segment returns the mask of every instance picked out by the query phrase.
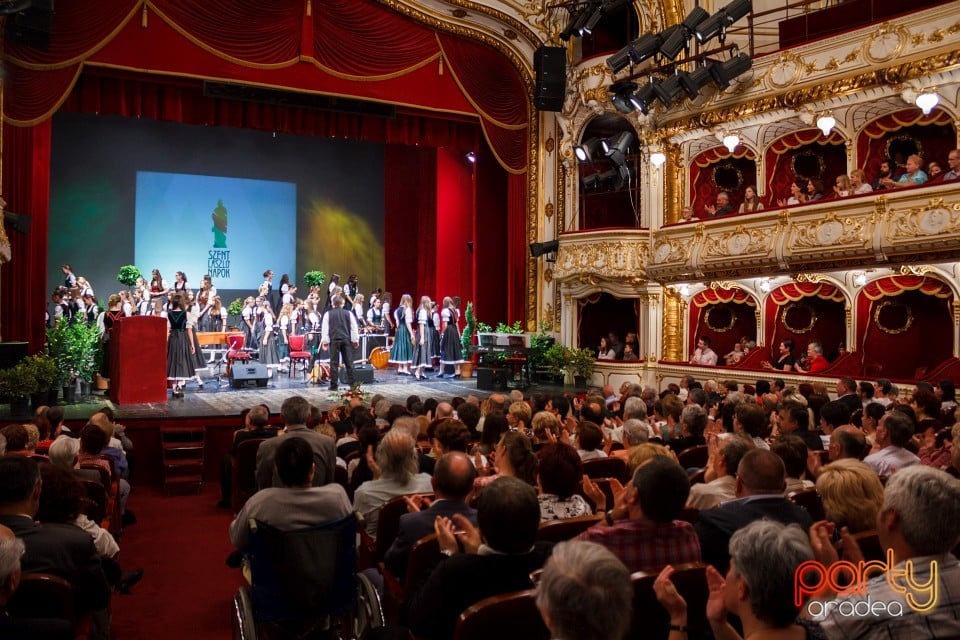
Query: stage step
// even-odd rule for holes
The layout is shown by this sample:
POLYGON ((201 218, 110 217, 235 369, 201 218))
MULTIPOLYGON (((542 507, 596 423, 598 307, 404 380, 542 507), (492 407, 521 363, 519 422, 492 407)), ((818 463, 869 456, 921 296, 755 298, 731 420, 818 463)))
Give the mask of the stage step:
POLYGON ((205 428, 170 426, 164 426, 160 430, 164 470, 164 484, 165 490, 168 494, 171 488, 195 487, 197 492, 201 491, 203 480, 205 436, 205 428))

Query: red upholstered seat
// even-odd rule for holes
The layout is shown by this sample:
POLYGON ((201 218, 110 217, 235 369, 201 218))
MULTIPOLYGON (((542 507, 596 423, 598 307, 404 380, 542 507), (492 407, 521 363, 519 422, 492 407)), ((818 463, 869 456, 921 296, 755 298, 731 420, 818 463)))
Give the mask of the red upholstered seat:
POLYGON ((236 361, 247 362, 251 359, 250 352, 244 351, 245 341, 245 336, 242 334, 231 334, 227 336, 228 351, 226 357, 231 364, 236 361))
POLYGON ((289 372, 291 376, 296 363, 301 362, 305 364, 309 363, 311 355, 309 351, 305 350, 305 335, 291 335, 288 337, 289 355, 289 372))

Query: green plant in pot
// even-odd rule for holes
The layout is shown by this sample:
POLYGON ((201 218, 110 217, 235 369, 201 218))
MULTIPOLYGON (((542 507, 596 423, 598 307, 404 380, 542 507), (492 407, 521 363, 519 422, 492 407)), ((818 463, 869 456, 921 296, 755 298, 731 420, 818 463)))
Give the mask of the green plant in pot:
POLYGON ((126 265, 121 267, 117 277, 118 282, 124 285, 129 289, 136 285, 138 279, 142 277, 142 273, 139 268, 133 265, 126 265))
POLYGON ((45 404, 55 404, 59 390, 58 385, 56 363, 53 358, 44 353, 27 357, 24 361, 31 370, 36 381, 37 391, 31 396, 35 408, 45 404))
POLYGON ((555 338, 547 332, 548 325, 545 321, 540 323, 540 330, 530 338, 530 348, 528 352, 528 357, 529 365, 532 370, 542 370, 546 369, 546 354, 550 347, 555 344, 555 338))
POLYGON ((586 388, 587 382, 591 379, 596 367, 596 362, 595 355, 592 349, 587 348, 569 349, 569 359, 567 367, 574 378, 576 386, 580 388, 586 388))
POLYGON ((81 322, 72 322, 62 317, 55 326, 47 329, 47 353, 54 361, 57 374, 55 381, 65 389, 64 399, 70 401, 74 393, 73 385, 77 378, 87 383, 91 382, 98 367, 101 346, 99 330, 96 325, 91 325, 81 322))
POLYGON ((28 411, 28 397, 37 392, 37 383, 33 368, 30 363, 22 361, 16 365, 0 371, 0 392, 11 405, 11 413, 15 415, 25 415, 28 411))
POLYGON ((316 270, 312 270, 305 273, 303 277, 303 281, 308 288, 320 287, 326 282, 326 274, 322 271, 316 270))
POLYGON ((472 377, 474 362, 473 357, 475 350, 473 339, 477 329, 477 322, 474 314, 472 301, 467 303, 464 316, 465 318, 465 327, 460 337, 461 342, 462 354, 464 361, 461 365, 461 379, 468 379, 472 377))
POLYGON ((570 355, 570 349, 559 343, 553 343, 544 353, 544 364, 549 373, 552 377, 552 382, 559 385, 563 385, 563 370, 567 368, 570 355))

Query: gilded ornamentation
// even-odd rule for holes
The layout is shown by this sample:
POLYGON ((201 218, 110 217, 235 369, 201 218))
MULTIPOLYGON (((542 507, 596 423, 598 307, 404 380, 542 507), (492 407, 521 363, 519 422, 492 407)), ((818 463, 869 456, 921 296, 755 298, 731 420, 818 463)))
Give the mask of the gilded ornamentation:
POLYGON ((544 208, 544 214, 548 219, 553 217, 554 213, 554 206, 552 202, 548 201, 544 208))
POLYGON ((874 32, 869 35, 863 45, 862 51, 866 60, 871 63, 881 63, 895 58, 899 55, 910 40, 910 33, 902 26, 893 27, 888 23, 884 23, 874 32))
POLYGON ((687 253, 687 247, 682 240, 663 239, 659 239, 654 248, 654 262, 658 264, 681 262, 685 260, 687 253))
POLYGON ((548 267, 544 270, 543 277, 545 282, 552 283, 554 274, 553 269, 548 267))
POLYGON ((907 332, 914 322, 914 316, 910 306, 897 300, 886 300, 875 306, 873 317, 873 324, 881 331, 890 335, 896 335, 907 332), (892 320, 896 322, 896 326, 889 324, 884 324, 880 316, 885 314, 887 323, 892 320))
POLYGON ((559 280, 565 280, 575 276, 590 274, 604 280, 639 282, 646 280, 645 262, 647 255, 646 243, 637 242, 592 240, 584 243, 561 243, 558 253, 554 276, 559 280))
POLYGON ((713 233, 706 236, 700 253, 703 258, 710 258, 762 254, 768 253, 772 247, 773 231, 770 227, 754 227, 748 228, 743 225, 738 225, 734 231, 720 234, 713 233))
POLYGON ((794 222, 790 246, 797 248, 816 248, 835 245, 861 245, 870 240, 863 237, 864 220, 850 217, 838 219, 836 212, 830 212, 819 222, 801 223, 794 222))
POLYGON ((663 327, 661 352, 664 359, 679 361, 683 359, 682 346, 682 317, 680 296, 673 292, 666 290, 663 297, 662 317, 663 327))
POLYGON ((555 141, 553 137, 549 137, 544 143, 544 147, 548 153, 553 153, 555 146, 555 141))
POLYGON ((960 202, 952 204, 945 204, 943 198, 930 199, 928 205, 909 209, 905 211, 894 211, 887 229, 887 238, 891 240, 936 235, 960 233, 960 202))
POLYGON ((727 280, 715 280, 709 283, 707 287, 712 290, 724 290, 737 289, 741 288, 739 284, 735 282, 727 280))
POLYGON ((795 278, 796 281, 802 283, 816 283, 829 282, 829 278, 823 274, 815 273, 800 273, 795 278))
POLYGON ((899 271, 901 275, 923 276, 929 273, 935 273, 935 270, 929 266, 905 265, 901 265, 899 271))

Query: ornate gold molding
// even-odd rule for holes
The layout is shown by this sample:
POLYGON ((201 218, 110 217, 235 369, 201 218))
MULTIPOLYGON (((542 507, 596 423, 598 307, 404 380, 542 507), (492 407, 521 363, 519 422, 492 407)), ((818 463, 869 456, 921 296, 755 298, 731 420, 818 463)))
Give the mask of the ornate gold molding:
POLYGON ((681 311, 681 298, 676 292, 670 289, 666 289, 663 296, 662 319, 663 323, 662 346, 662 359, 674 361, 684 360, 682 351, 683 341, 682 331, 683 327, 681 311))

